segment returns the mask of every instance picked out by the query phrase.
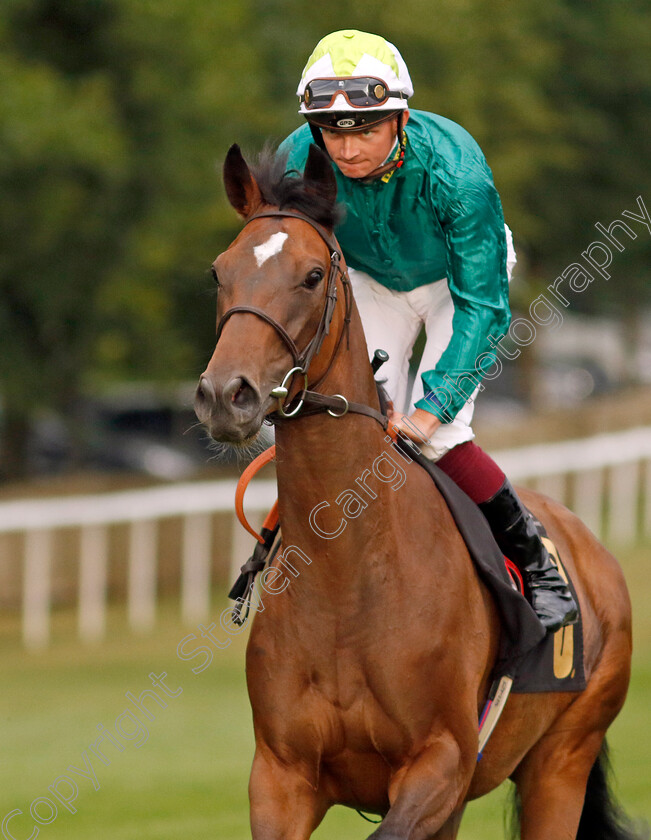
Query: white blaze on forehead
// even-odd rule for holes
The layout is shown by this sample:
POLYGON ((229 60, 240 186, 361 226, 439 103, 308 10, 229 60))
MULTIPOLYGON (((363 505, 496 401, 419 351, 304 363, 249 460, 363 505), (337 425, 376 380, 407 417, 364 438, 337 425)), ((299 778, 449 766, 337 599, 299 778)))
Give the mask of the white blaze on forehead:
POLYGON ((282 251, 285 242, 289 235, 284 232, 278 232, 270 236, 266 242, 258 246, 254 247, 253 251, 257 262, 258 267, 261 267, 269 258, 278 254, 282 251))

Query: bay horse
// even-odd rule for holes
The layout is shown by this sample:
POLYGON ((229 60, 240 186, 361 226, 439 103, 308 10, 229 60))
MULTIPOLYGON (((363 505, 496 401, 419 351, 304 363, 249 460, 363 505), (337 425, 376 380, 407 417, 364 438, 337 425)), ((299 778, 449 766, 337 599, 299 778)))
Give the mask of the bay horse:
POLYGON ((414 463, 403 463, 404 487, 378 478, 370 468, 387 448, 385 428, 377 419, 380 407, 363 331, 333 232, 336 221, 336 183, 330 162, 314 145, 302 174, 285 175, 283 165, 270 157, 251 171, 237 146, 232 146, 223 165, 227 196, 247 224, 212 267, 218 287, 217 344, 196 392, 195 411, 214 439, 242 445, 254 440, 266 418, 275 419, 279 512, 284 546, 293 547, 292 574, 278 565, 250 630, 246 666, 256 743, 249 788, 253 840, 307 840, 332 805, 340 804, 383 816, 374 840, 455 840, 466 802, 489 792, 509 777, 517 785, 522 840, 623 840, 637 835, 620 820, 605 777, 604 734, 624 703, 630 674, 631 616, 627 589, 618 563, 574 515, 547 497, 522 490, 523 501, 542 522, 572 575, 583 615, 586 689, 579 693, 512 694, 481 759, 478 763, 478 713, 486 700, 501 627, 494 602, 478 578, 449 511, 428 475, 414 463), (301 405, 310 388, 323 396, 323 404, 301 405))

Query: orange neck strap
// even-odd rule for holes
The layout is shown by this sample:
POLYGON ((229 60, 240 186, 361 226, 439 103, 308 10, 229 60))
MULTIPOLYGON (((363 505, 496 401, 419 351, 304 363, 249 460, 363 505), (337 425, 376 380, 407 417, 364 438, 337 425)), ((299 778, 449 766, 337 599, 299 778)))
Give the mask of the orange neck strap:
MULTIPOLYGON (((277 448, 273 445, 252 461, 243 472, 238 482, 235 497, 235 511, 238 519, 244 528, 264 545, 264 537, 252 527, 246 518, 244 511, 244 495, 251 479, 265 466, 275 458, 277 448)), ((276 501, 269 512, 262 527, 272 530, 276 527, 278 520, 278 509, 276 501)))

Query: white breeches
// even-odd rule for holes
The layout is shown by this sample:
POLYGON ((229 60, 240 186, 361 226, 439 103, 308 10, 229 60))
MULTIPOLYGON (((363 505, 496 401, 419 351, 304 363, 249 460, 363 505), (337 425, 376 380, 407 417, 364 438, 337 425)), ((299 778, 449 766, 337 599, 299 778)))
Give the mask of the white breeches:
MULTIPOLYGON (((434 369, 451 338, 454 306, 445 278, 406 292, 396 292, 381 285, 366 273, 353 269, 349 269, 355 299, 361 316, 370 357, 378 347, 389 353, 389 361, 384 364, 378 375, 379 381, 386 380, 385 386, 396 410, 412 414, 416 402, 423 397, 422 373, 434 369), (416 378, 408 396, 409 361, 416 338, 424 325, 426 341, 416 378)), ((441 425, 430 438, 431 444, 422 446, 423 454, 435 461, 456 445, 475 438, 471 425, 477 390, 450 423, 441 425)), ((507 272, 509 281, 516 261, 510 229, 505 226, 507 242, 507 272)))

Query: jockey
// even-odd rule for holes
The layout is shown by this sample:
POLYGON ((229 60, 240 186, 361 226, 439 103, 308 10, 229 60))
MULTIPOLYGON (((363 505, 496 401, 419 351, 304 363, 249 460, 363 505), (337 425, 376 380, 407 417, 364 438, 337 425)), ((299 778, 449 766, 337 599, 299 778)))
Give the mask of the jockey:
POLYGON ((379 36, 355 30, 333 32, 320 41, 307 62, 298 89, 300 112, 308 121, 285 140, 279 150, 288 156, 288 170, 303 170, 311 142, 316 142, 331 158, 338 185, 338 197, 347 210, 335 232, 346 259, 371 356, 377 347, 387 351, 386 388, 395 408, 389 417, 401 434, 419 443, 424 454, 445 472, 481 507, 502 550, 521 570, 533 608, 550 632, 576 620, 578 607, 539 537, 534 521, 500 468, 473 440, 472 415, 481 377, 495 363, 495 346, 509 326, 508 283, 516 258, 490 170, 478 145, 462 127, 440 116, 407 108, 413 88, 407 67, 395 46, 379 36), (413 391, 407 401, 408 361, 422 325, 426 332, 426 342, 413 391))

